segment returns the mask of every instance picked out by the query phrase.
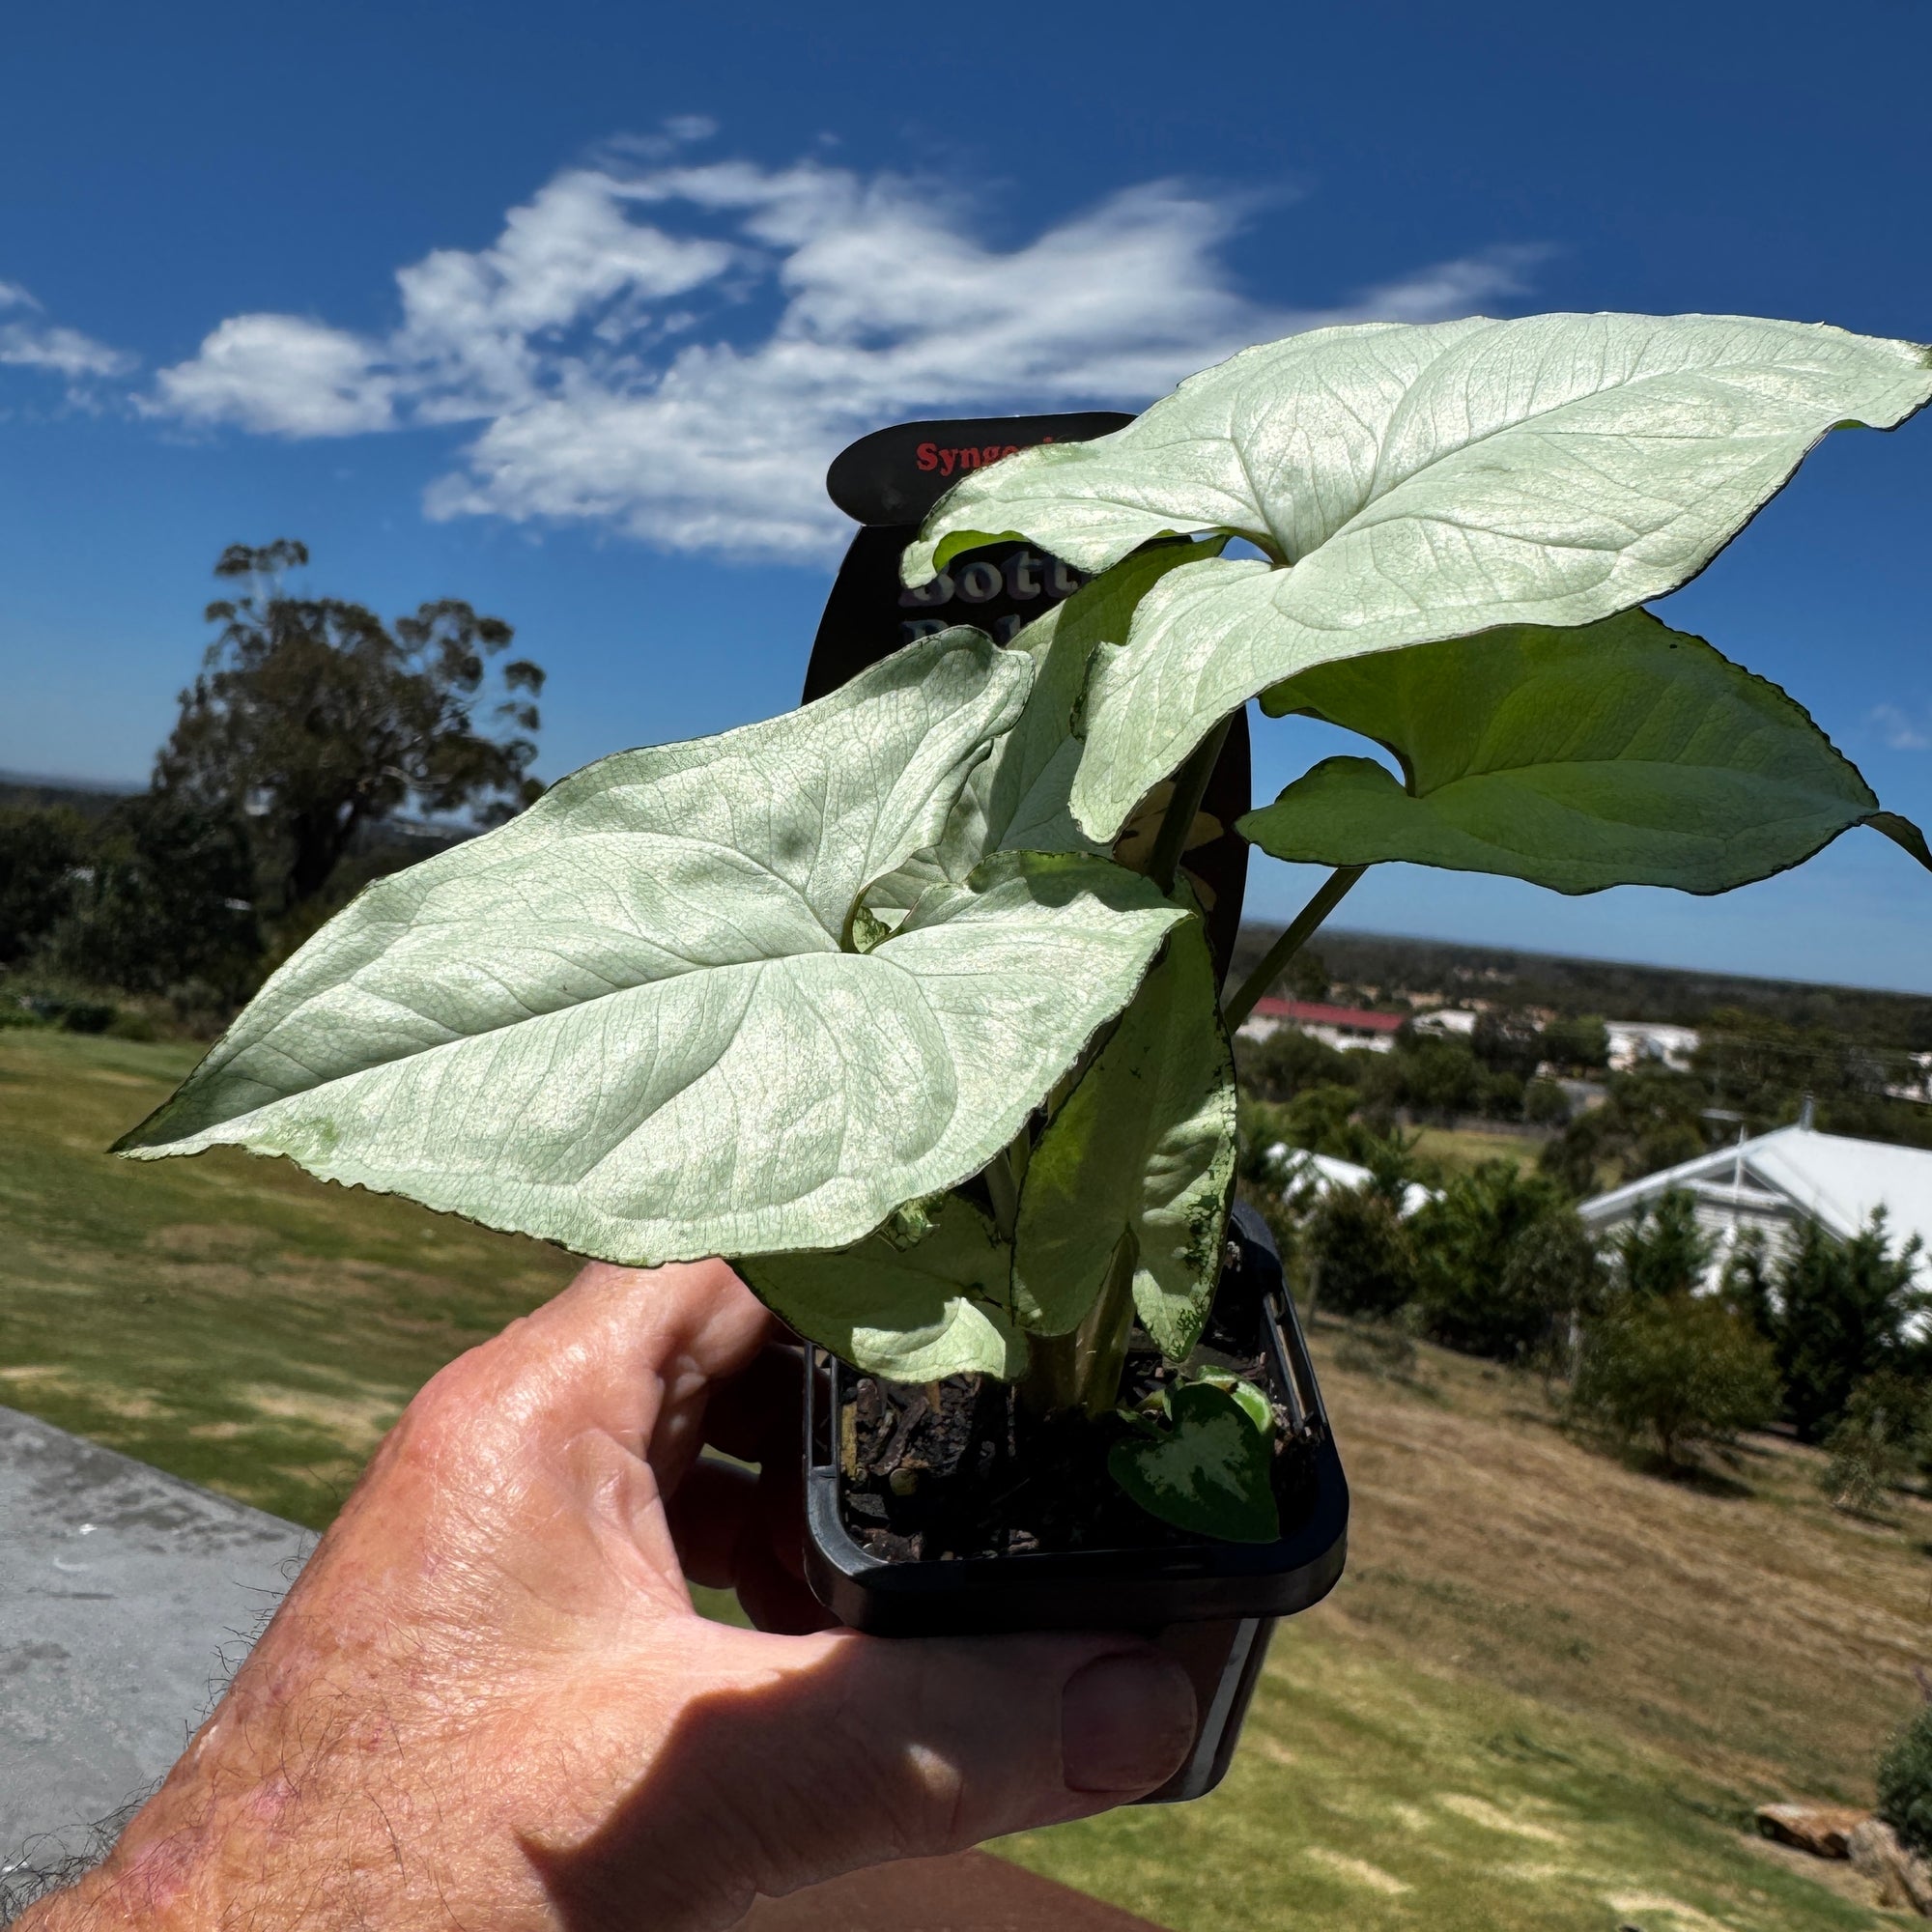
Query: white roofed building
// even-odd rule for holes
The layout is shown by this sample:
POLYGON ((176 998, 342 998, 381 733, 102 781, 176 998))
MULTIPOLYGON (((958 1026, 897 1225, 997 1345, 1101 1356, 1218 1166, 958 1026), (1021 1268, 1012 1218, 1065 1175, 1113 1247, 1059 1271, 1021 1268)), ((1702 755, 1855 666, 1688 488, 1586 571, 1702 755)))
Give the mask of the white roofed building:
POLYGON ((1686 1192, 1693 1201, 1697 1223, 1717 1243, 1712 1272, 1715 1279, 1738 1239, 1755 1230, 1775 1248, 1793 1239, 1804 1221, 1814 1218, 1838 1238, 1849 1239, 1865 1228, 1876 1210, 1883 1209, 1894 1248, 1916 1235, 1924 1246, 1918 1264, 1918 1282, 1932 1289, 1932 1151, 1822 1133, 1796 1123, 1664 1169, 1581 1204, 1578 1212, 1591 1231, 1605 1236, 1630 1224, 1669 1191, 1686 1192))
MULTIPOLYGON (((1266 1158, 1277 1179, 1278 1189, 1285 1200, 1301 1195, 1323 1198, 1332 1191, 1357 1189, 1375 1179, 1371 1169, 1339 1157, 1322 1154, 1278 1142, 1266 1149, 1266 1158)), ((1406 1219, 1441 1196, 1440 1191, 1412 1180, 1405 1183, 1398 1212, 1406 1219)))
POLYGON ((1662 1023, 1614 1021, 1607 1021, 1608 1062, 1611 1071, 1629 1071, 1649 1062, 1679 1071, 1687 1070, 1701 1039, 1697 1029, 1662 1023))

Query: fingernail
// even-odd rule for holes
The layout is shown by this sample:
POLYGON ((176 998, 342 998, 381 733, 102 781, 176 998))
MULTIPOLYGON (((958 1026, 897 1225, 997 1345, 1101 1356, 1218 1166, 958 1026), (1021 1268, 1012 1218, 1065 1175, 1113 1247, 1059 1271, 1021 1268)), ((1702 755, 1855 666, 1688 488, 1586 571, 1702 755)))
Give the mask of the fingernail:
POLYGON ((1194 1738, 1195 1701, 1189 1678, 1177 1662, 1152 1651, 1107 1656, 1086 1665, 1067 1680, 1063 1700, 1063 1755, 1065 1782, 1069 1789, 1085 1792, 1140 1793, 1159 1785, 1181 1764, 1194 1738))

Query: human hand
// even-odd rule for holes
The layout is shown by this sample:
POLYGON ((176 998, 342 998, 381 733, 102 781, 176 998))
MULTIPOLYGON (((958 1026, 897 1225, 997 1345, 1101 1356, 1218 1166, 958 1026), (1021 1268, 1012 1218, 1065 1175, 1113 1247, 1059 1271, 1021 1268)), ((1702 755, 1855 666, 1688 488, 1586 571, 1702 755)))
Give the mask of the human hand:
POLYGON ((99 1869, 19 1920, 21 1932, 97 1925, 465 1928, 465 1932, 693 1932, 734 1924, 753 1903, 883 1860, 954 1851, 993 1835, 1087 1815, 1156 1787, 1179 1766, 1191 1741, 1194 1697, 1179 1667, 1131 1637, 1069 1635, 890 1641, 831 1630, 801 1580, 796 1357, 774 1345, 771 1319, 725 1265, 712 1262, 641 1272, 593 1264, 559 1298, 441 1371, 410 1405, 214 1713, 99 1869), (697 1617, 683 1577, 734 1587, 762 1631, 734 1630, 697 1617), (705 1442, 764 1466, 762 1478, 698 1459, 705 1442))

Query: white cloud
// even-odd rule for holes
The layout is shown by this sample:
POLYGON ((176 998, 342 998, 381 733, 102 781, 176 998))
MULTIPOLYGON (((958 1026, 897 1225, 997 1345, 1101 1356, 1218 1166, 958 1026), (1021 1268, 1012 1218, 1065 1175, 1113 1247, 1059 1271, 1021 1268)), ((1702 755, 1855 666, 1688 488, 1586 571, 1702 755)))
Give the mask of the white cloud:
POLYGON ((189 420, 303 438, 459 421, 480 425, 455 469, 429 488, 429 514, 597 523, 667 548, 791 560, 831 555, 849 527, 823 496, 825 464, 854 435, 904 416, 1122 404, 1138 408, 1184 375, 1250 342, 1322 323, 1374 317, 1413 321, 1462 313, 1520 291, 1531 252, 1511 249, 1426 268, 1334 310, 1292 310, 1259 304, 1236 288, 1220 257, 1239 212, 1172 182, 1136 186, 1016 244, 998 248, 976 236, 968 208, 927 185, 808 161, 771 170, 744 160, 673 162, 672 145, 712 131, 696 117, 596 166, 566 170, 508 215, 495 243, 478 251, 440 249, 399 270, 400 322, 385 338, 359 336, 295 316, 246 315, 222 322, 192 359, 160 373, 152 406, 189 420))
POLYGON ((246 314, 227 319, 204 340, 196 359, 159 372, 156 387, 161 406, 175 413, 205 422, 230 422, 252 431, 295 437, 340 436, 394 427, 396 378, 384 367, 382 350, 355 335, 292 315, 246 314))
POLYGON ((135 359, 72 328, 41 321, 42 305, 18 284, 0 282, 0 311, 25 311, 0 321, 0 365, 28 368, 63 377, 72 385, 83 384, 87 380, 125 377, 135 368, 135 359))
POLYGON ((1901 751, 1920 751, 1932 749, 1932 732, 1899 706, 1889 702, 1882 702, 1871 709, 1867 721, 1879 732, 1882 742, 1889 749, 1901 751))

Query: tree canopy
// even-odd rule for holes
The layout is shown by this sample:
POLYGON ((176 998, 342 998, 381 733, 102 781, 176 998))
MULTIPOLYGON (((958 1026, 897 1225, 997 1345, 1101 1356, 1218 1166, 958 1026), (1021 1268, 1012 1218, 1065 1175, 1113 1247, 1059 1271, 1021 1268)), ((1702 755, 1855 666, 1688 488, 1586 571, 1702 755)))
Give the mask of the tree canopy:
POLYGON ((222 626, 194 683, 182 694, 179 720, 156 760, 154 788, 213 814, 240 810, 250 824, 259 894, 270 909, 285 914, 320 896, 359 831, 410 806, 429 814, 469 813, 483 824, 498 823, 540 793, 529 774, 544 672, 527 658, 501 663, 499 693, 492 703, 486 666, 513 641, 512 626, 457 599, 437 599, 387 625, 365 606, 338 598, 293 595, 284 586, 285 573, 309 562, 305 545, 283 538, 265 546, 231 545, 213 573, 241 592, 208 605, 207 618, 222 626))

